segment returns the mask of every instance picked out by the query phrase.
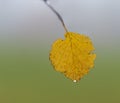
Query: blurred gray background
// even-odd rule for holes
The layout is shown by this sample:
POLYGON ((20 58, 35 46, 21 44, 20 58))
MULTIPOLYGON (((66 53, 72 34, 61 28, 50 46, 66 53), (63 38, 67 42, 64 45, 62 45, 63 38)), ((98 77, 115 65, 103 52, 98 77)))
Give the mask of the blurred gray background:
MULTIPOLYGON (((101 42, 105 45, 112 43, 113 45, 113 42, 117 44, 118 37, 120 37, 119 35, 120 31, 119 26, 120 28, 120 1, 118 0, 49 0, 51 5, 61 14, 69 31, 77 32, 86 34, 91 36, 91 38, 95 38, 96 42, 100 44, 101 42)), ((44 42, 46 42, 45 40, 50 36, 49 40, 47 42, 49 42, 55 39, 55 38, 63 36, 62 34, 64 33, 63 28, 60 22, 54 13, 44 4, 42 0, 0 0, 0 39, 6 39, 19 38, 27 40, 34 40, 34 38, 36 42, 40 40, 44 42)))

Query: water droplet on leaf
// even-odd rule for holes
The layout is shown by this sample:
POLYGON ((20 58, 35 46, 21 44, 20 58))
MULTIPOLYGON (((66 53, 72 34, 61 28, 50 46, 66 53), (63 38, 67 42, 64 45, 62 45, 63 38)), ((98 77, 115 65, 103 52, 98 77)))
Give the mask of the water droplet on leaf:
POLYGON ((75 80, 73 80, 73 82, 78 82, 75 80))

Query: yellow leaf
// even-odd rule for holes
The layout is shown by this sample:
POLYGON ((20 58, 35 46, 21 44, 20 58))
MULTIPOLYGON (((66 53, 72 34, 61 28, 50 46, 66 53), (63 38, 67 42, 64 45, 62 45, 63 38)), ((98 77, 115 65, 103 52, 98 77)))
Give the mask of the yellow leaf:
POLYGON ((52 48, 50 54, 50 59, 56 71, 61 72, 67 77, 74 81, 75 82, 79 80, 86 74, 87 74, 91 67, 92 68, 94 65, 94 61, 97 55, 91 52, 94 50, 94 47, 89 37, 80 34, 69 32, 68 31, 65 35, 65 40, 59 39, 53 43, 52 48))

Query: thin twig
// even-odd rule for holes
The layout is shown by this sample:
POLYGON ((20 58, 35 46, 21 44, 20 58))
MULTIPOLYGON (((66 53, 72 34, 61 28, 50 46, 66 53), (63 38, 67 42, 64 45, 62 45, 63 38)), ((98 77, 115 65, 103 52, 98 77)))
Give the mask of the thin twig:
POLYGON ((62 18, 60 14, 48 3, 48 0, 43 0, 46 5, 56 14, 58 18, 61 22, 66 32, 68 32, 68 31, 62 18))

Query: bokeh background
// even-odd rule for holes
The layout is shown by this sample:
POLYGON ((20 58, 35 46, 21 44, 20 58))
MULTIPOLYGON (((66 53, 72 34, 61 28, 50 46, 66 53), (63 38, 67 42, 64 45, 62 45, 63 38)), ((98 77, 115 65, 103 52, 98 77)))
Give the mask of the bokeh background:
POLYGON ((64 30, 60 22, 54 13, 40 0, 0 0, 0 103, 120 103, 120 40, 120 0, 49 0, 51 5, 61 14, 66 24, 69 31, 81 33, 88 35, 91 38, 96 49, 95 52, 97 54, 97 58, 95 61, 95 67, 81 80, 77 83, 73 83, 72 81, 68 79, 62 74, 55 71, 52 66, 49 60, 49 54, 52 44, 56 39, 60 38, 64 38, 64 30))

